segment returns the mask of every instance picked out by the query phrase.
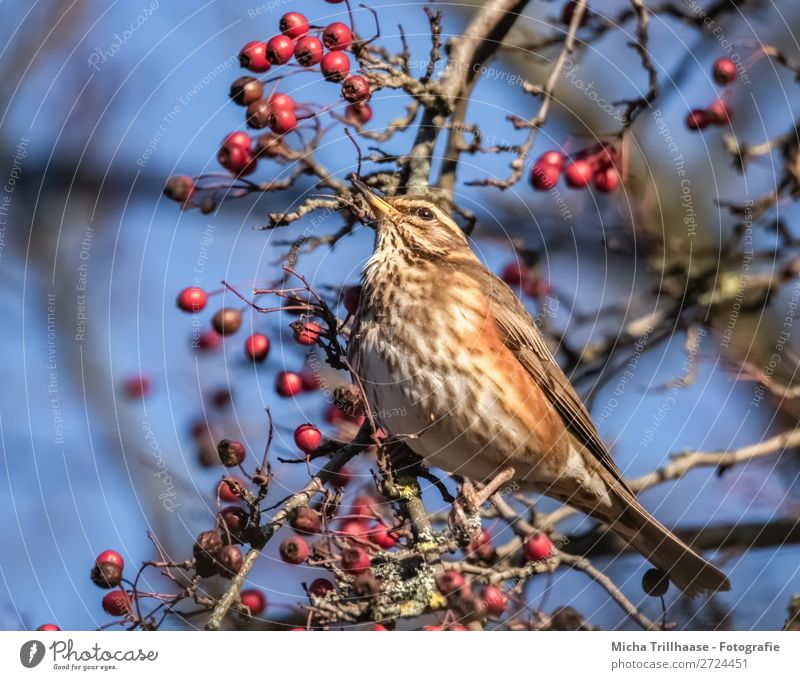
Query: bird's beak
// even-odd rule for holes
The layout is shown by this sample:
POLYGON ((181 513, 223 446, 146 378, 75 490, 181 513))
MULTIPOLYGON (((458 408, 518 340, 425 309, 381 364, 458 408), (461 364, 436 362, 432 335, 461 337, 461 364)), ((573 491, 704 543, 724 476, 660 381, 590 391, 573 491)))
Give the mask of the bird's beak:
POLYGON ((398 213, 388 202, 376 194, 370 187, 354 176, 350 178, 353 185, 363 197, 371 210, 375 219, 387 218, 391 219, 397 215, 398 213))

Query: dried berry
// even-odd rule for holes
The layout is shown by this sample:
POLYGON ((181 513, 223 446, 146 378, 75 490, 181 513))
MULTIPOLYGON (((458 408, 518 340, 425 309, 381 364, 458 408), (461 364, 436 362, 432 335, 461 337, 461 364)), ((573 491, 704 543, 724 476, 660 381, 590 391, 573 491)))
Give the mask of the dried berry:
POLYGON ((259 80, 250 76, 243 76, 232 83, 230 89, 230 97, 237 105, 246 106, 262 98, 263 94, 263 85, 259 80))
POLYGON ((242 315, 239 310, 231 308, 223 308, 218 311, 212 319, 212 326, 217 333, 223 336, 235 333, 241 327, 242 319, 242 315))
POLYGON ((217 451, 222 464, 226 467, 234 467, 240 465, 244 460, 246 456, 246 451, 243 443, 237 440, 223 439, 217 443, 217 451))

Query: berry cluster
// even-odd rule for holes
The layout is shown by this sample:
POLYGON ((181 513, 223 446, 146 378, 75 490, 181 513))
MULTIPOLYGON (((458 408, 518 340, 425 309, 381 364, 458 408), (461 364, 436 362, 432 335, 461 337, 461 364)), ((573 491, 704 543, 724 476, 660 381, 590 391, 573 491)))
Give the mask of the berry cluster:
MULTIPOLYGON (((464 620, 473 620, 489 617, 496 618, 502 616, 508 607, 509 597, 503 589, 495 585, 486 585, 476 594, 474 590, 475 583, 469 582, 462 571, 448 570, 439 575, 436 580, 437 588, 453 612, 464 620)), ((523 556, 526 562, 540 562, 548 560, 554 556, 554 547, 549 537, 543 533, 537 533, 528 537, 523 544, 523 556)), ((491 542, 491 535, 484 527, 467 549, 466 559, 471 562, 490 564, 496 560, 496 552, 491 542)), ((448 625, 428 626, 424 630, 465 630, 461 623, 452 623, 448 625)))
MULTIPOLYGON (((230 86, 230 99, 236 104, 245 108, 245 124, 251 130, 269 130, 253 136, 242 130, 232 132, 223 139, 217 154, 218 163, 236 178, 244 178, 256 171, 260 159, 292 160, 298 154, 286 143, 286 135, 298 129, 302 121, 314 119, 332 107, 298 103, 288 94, 278 92, 275 88, 286 76, 300 72, 319 72, 325 81, 340 84, 340 94, 348 105, 340 121, 359 127, 372 120, 372 110, 369 103, 373 88, 365 76, 352 73, 350 54, 360 45, 353 28, 339 21, 323 26, 315 26, 300 12, 286 12, 279 21, 279 33, 264 41, 249 41, 239 51, 239 65, 253 74, 237 78, 230 86), (298 68, 267 79, 263 76, 274 67, 289 66, 293 60, 298 68)), ((206 213, 213 211, 218 203, 210 194, 199 198, 197 180, 185 175, 175 175, 165 185, 165 195, 187 208, 197 205, 206 213)))
MULTIPOLYGON (((257 41, 248 42, 239 53, 240 66, 254 73, 262 74, 277 66, 288 64, 293 59, 304 69, 319 69, 326 82, 341 83, 341 95, 349 105, 345 118, 363 124, 372 117, 368 103, 373 89, 364 76, 351 74, 351 63, 347 53, 354 46, 353 30, 342 22, 334 22, 324 27, 313 27, 302 13, 288 12, 281 17, 279 27, 281 32, 265 42, 257 41)), ((244 76, 231 83, 230 96, 235 103, 246 107, 246 125, 253 129, 269 128, 272 134, 261 135, 256 143, 244 132, 230 133, 223 142, 218 155, 220 164, 235 175, 242 176, 253 173, 259 156, 273 156, 282 154, 280 137, 296 129, 299 121, 319 114, 308 105, 300 105, 289 95, 273 91, 265 96, 265 82, 251 76, 244 76)))
POLYGON ((536 160, 531 171, 530 180, 535 189, 545 191, 553 189, 562 175, 570 188, 581 189, 593 184, 596 190, 605 193, 613 192, 620 185, 620 174, 617 167, 619 161, 617 149, 610 145, 601 144, 594 147, 582 150, 568 159, 566 155, 556 150, 547 151, 536 160))
MULTIPOLYGON (((733 114, 730 107, 722 98, 718 98, 705 109, 699 108, 691 110, 687 116, 685 123, 689 130, 701 130, 711 125, 722 126, 729 125, 733 114)), ((712 74, 716 83, 721 86, 727 86, 735 80, 737 72, 736 66, 730 58, 720 57, 713 63, 712 74)))

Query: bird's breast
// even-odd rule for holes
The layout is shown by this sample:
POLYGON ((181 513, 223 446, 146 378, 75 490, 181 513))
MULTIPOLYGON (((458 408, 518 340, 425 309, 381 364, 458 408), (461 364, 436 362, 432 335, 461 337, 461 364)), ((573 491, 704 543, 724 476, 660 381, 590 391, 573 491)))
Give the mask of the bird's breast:
POLYGON ((544 460, 544 466, 559 467, 552 446, 561 440, 565 427, 540 389, 499 336, 488 301, 478 290, 444 283, 424 296, 414 295, 412 286, 394 287, 391 302, 376 299, 374 291, 361 300, 373 302, 363 307, 353 336, 354 364, 376 419, 389 434, 408 437, 409 446, 435 466, 476 479, 484 479, 509 463, 521 468, 537 462, 529 459, 534 453, 544 460))

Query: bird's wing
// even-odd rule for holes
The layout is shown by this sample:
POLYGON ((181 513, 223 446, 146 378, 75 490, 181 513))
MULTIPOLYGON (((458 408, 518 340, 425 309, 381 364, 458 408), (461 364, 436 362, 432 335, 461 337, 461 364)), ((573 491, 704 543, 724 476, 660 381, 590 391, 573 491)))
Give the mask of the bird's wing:
POLYGON ((512 352, 523 367, 542 389, 563 420, 568 429, 602 464, 607 470, 626 490, 630 490, 622 474, 604 444, 584 404, 553 357, 533 320, 518 298, 504 282, 480 265, 481 273, 478 277, 490 304, 491 313, 503 342, 512 352))

